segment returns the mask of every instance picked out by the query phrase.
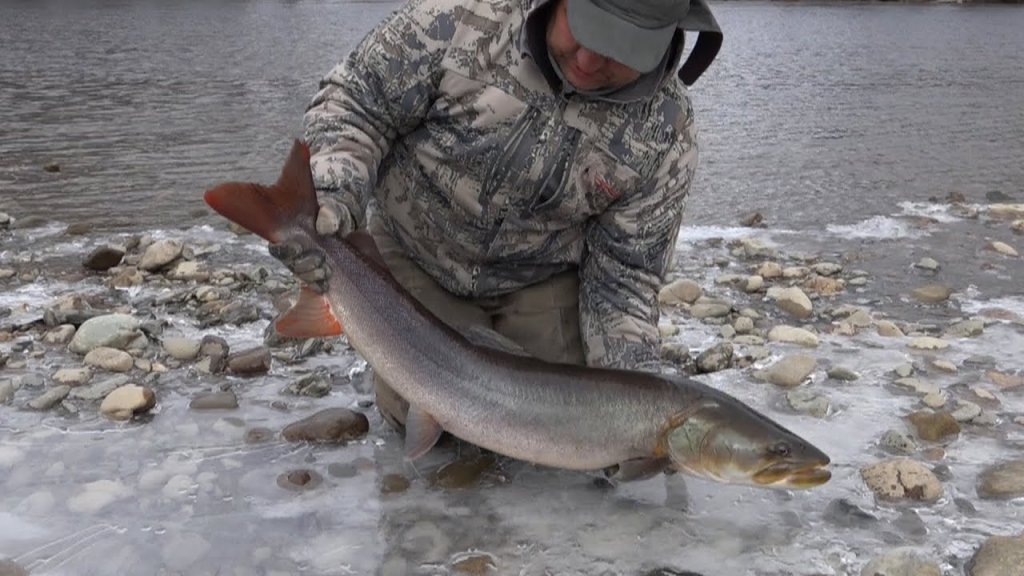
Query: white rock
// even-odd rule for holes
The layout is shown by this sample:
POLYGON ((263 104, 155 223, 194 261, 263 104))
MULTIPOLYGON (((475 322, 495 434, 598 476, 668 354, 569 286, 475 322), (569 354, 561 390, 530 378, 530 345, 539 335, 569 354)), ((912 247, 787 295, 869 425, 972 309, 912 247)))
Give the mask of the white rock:
POLYGON ((948 348, 951 344, 947 341, 939 338, 923 336, 913 339, 908 345, 911 349, 925 350, 938 350, 948 348))
POLYGON ((782 274, 783 278, 790 279, 802 278, 810 274, 810 269, 806 267, 800 266, 794 266, 792 267, 787 267, 783 269, 782 274))
POLYGON ((796 318, 801 319, 807 318, 812 314, 813 306, 808 296, 799 287, 790 287, 784 288, 778 287, 774 287, 768 290, 768 296, 776 300, 779 307, 796 318))
POLYGON ((1003 242, 999 241, 994 241, 989 245, 992 249, 1001 254, 1015 257, 1019 255, 1016 249, 1009 245, 1003 242))
POLYGON ((86 365, 95 367, 112 372, 128 372, 134 367, 134 360, 132 356, 126 352, 114 348, 104 347, 99 347, 91 350, 85 355, 84 362, 86 365))
POLYGON ((140 270, 150 271, 154 271, 165 266, 181 256, 184 247, 181 241, 174 239, 164 239, 155 242, 147 248, 138 266, 140 270))
POLYGON ((65 324, 56 327, 48 331, 43 337, 43 341, 48 344, 65 345, 71 341, 76 331, 75 325, 65 324))
POLYGON ((883 337, 903 337, 904 335, 902 331, 892 322, 887 320, 878 320, 876 324, 878 334, 883 337))
POLYGON ((176 337, 168 337, 163 340, 162 345, 164 350, 173 358, 180 361, 190 361, 195 359, 199 354, 201 345, 201 341, 186 338, 176 337))
POLYGON ((101 404, 100 411, 103 415, 115 420, 127 420, 137 413, 147 411, 155 405, 156 400, 153 391, 145 387, 129 384, 118 388, 108 394, 101 404))
POLYGON ((691 304, 697 300, 704 292, 698 283, 688 279, 678 279, 666 285, 659 291, 658 298, 660 303, 668 305, 691 304))
POLYGON ((790 343, 806 347, 816 347, 819 343, 818 336, 805 329, 783 325, 772 327, 768 335, 768 341, 790 343))
POLYGON ((74 387, 82 385, 88 382, 92 376, 92 371, 88 368, 65 368, 57 371, 52 377, 53 381, 57 383, 74 387))
POLYGON ((764 262, 757 270, 756 274, 764 279, 774 279, 782 276, 783 272, 781 265, 775 262, 764 262))
POLYGON ((932 365, 937 369, 944 372, 949 373, 955 373, 959 370, 956 365, 949 361, 944 359, 936 359, 932 361, 932 365))

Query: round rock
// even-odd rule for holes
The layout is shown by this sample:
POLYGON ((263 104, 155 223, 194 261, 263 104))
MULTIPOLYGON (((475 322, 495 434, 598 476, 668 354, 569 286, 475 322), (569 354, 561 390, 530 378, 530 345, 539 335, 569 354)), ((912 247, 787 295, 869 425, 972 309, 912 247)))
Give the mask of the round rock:
POLYGON ((1024 459, 1007 461, 991 466, 981 473, 977 487, 978 495, 983 498, 992 499, 1014 498, 1024 496, 1024 459))
POLYGON ((909 499, 930 502, 938 500, 943 495, 943 487, 934 473, 923 464, 914 460, 903 458, 897 458, 880 462, 862 468, 861 473, 862 478, 878 497, 887 500, 909 499))
POLYGON ((108 347, 99 347, 91 350, 85 355, 84 362, 86 365, 113 372, 129 372, 134 366, 134 359, 131 355, 124 351, 108 347))
POLYGON ((365 436, 369 429, 369 423, 365 415, 345 408, 333 408, 320 411, 307 418, 288 425, 282 432, 283 437, 290 442, 298 442, 302 441, 326 443, 344 442, 359 439, 365 436))
POLYGON ((136 414, 146 412, 155 406, 156 400, 155 393, 148 388, 130 384, 118 388, 108 394, 101 404, 100 411, 104 416, 116 420, 129 420, 136 414))

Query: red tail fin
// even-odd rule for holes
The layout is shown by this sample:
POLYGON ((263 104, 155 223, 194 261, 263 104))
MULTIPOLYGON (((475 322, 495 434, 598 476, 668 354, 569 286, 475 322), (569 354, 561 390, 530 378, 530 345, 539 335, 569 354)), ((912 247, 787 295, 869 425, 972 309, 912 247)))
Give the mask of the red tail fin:
POLYGON ((204 198, 208 205, 223 216, 273 243, 280 241, 280 231, 304 218, 308 218, 308 226, 313 227, 318 207, 309 164, 310 154, 308 146, 296 139, 278 181, 270 187, 255 183, 231 182, 221 184, 205 193, 204 198))

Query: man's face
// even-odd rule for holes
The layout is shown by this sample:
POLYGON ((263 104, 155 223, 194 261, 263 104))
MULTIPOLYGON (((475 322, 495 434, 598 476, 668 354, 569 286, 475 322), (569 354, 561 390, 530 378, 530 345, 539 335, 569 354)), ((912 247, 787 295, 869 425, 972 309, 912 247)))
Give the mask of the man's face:
POLYGON ((547 28, 547 42, 549 51, 561 70, 563 77, 579 91, 588 91, 625 86, 640 77, 641 73, 618 62, 579 45, 570 30, 567 15, 567 0, 555 0, 558 2, 547 28))

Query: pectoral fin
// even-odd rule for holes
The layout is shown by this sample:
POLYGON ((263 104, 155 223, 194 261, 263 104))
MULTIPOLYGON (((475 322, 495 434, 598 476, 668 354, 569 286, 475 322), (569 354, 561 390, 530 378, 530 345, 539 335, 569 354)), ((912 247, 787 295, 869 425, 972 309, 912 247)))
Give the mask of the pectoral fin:
POLYGON ((428 413, 414 406, 410 406, 405 423, 406 434, 405 439, 405 454, 407 458, 414 460, 426 454, 437 442, 443 431, 441 425, 428 413))
POLYGON ((625 461, 605 469, 605 476, 610 480, 625 482, 645 480, 653 477, 661 473, 669 466, 670 462, 669 458, 638 458, 625 461))

